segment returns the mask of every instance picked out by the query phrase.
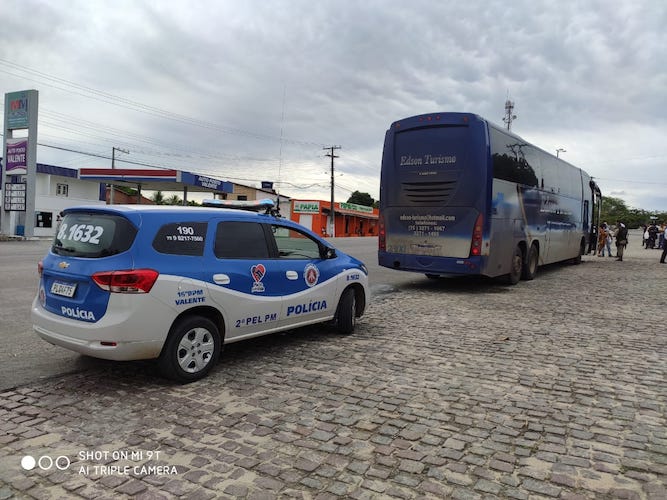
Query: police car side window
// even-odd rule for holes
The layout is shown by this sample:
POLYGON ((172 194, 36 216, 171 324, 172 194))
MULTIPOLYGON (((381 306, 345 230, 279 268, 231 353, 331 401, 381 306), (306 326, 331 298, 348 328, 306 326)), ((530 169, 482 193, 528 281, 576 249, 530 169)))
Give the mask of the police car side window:
POLYGON ((251 222, 226 221, 218 223, 215 242, 214 251, 216 257, 223 259, 249 259, 270 258, 270 254, 262 224, 251 222))
POLYGON ((305 234, 290 228, 274 225, 272 228, 279 254, 280 259, 317 259, 321 258, 320 247, 318 243, 305 234))
POLYGON ((203 222, 177 222, 163 225, 158 231, 153 241, 153 246, 155 250, 161 253, 178 255, 199 256, 203 255, 207 227, 207 223, 203 222))

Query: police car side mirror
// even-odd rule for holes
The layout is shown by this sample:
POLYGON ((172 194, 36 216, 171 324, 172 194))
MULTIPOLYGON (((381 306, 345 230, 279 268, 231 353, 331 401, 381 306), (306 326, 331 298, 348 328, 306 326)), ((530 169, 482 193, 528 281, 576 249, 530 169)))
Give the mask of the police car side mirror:
POLYGON ((330 247, 326 247, 324 250, 324 258, 327 259, 333 259, 337 257, 337 255, 335 249, 330 247))

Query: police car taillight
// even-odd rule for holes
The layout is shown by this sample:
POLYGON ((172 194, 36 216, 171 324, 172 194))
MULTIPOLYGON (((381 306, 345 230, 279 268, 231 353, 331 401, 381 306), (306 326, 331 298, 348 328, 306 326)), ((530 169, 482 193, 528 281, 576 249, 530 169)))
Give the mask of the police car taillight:
POLYGON ((43 268, 44 270, 43 262, 41 259, 38 263, 37 268, 38 266, 38 274, 40 278, 43 274, 43 268))
POLYGON ((156 271, 151 269, 138 269, 140 270, 122 271, 116 271, 100 272, 93 274, 92 279, 101 289, 114 293, 148 293, 151 289, 160 274, 156 271))

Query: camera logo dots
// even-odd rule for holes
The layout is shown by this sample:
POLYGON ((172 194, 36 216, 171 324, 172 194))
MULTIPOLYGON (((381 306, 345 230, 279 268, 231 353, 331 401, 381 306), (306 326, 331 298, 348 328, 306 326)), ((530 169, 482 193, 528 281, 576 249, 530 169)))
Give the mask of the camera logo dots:
POLYGON ((31 470, 35 468, 36 464, 36 460, 31 456, 24 456, 21 461, 21 465, 23 469, 27 470, 31 470))
POLYGON ((57 456, 55 459, 49 456, 44 455, 36 459, 33 456, 27 455, 21 459, 21 467, 25 470, 29 471, 34 469, 36 466, 45 471, 50 470, 55 467, 57 469, 62 471, 66 470, 70 467, 71 463, 70 459, 66 456, 57 456))

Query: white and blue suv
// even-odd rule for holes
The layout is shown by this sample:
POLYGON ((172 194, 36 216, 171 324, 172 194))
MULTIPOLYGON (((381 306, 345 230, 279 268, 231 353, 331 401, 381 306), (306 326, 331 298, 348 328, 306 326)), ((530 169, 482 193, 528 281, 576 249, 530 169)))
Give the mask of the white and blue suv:
POLYGON ((217 207, 176 207, 136 205, 83 206, 66 209, 49 252, 40 264, 39 292, 32 305, 32 318, 35 332, 46 341, 89 356, 113 360, 157 359, 163 375, 182 382, 189 382, 202 378, 213 368, 224 344, 274 332, 332 320, 342 333, 352 333, 357 318, 362 316, 369 296, 367 270, 362 262, 335 249, 327 242, 302 226, 274 215, 267 200, 254 206, 268 207, 265 213, 217 207))

